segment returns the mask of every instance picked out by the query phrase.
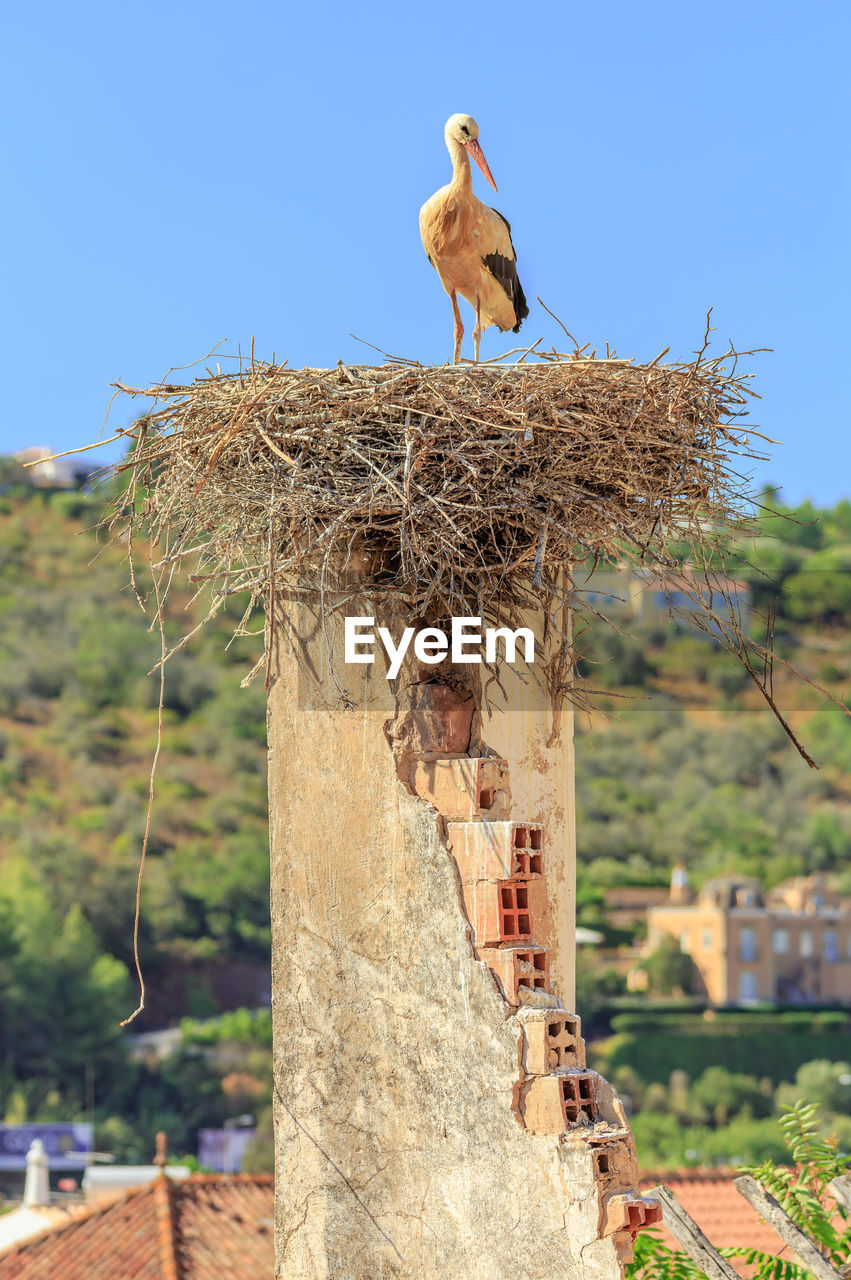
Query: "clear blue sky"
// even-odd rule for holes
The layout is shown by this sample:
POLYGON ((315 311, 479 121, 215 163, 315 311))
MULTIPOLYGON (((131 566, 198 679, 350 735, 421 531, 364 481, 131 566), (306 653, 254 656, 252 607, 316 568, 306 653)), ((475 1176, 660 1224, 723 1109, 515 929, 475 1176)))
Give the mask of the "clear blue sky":
MULTIPOLYGON (((846 1, 718 0, 709 7, 677 2, 478 4, 184 2, 92 3, 8 7, 4 23, 5 198, 2 203, 4 388, 0 451, 40 442, 64 449, 96 438, 115 378, 146 385, 225 339, 301 366, 378 358, 348 335, 425 362, 441 362, 451 354, 451 307, 421 249, 416 219, 421 202, 449 177, 442 124, 456 110, 474 114, 499 193, 477 186, 512 221, 520 274, 533 308, 520 336, 562 345, 560 330, 533 300, 538 293, 580 340, 648 360, 666 345, 683 358, 699 344, 706 308, 713 306, 718 342, 775 348, 752 363, 763 398, 754 419, 784 444, 757 477, 780 482, 788 498, 830 503, 851 492, 851 470, 844 366, 849 346, 849 73, 851 8, 846 1)), ((124 427, 139 410, 122 402, 109 422, 124 427)), ((482 343, 485 357, 509 345, 492 329, 482 343)))

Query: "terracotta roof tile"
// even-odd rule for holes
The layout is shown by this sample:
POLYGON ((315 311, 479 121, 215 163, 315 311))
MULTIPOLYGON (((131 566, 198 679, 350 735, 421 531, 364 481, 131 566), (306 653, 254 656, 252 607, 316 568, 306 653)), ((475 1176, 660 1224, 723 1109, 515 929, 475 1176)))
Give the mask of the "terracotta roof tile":
POLYGON ((230 1178, 194 1177, 181 1184, 177 1248, 180 1280, 219 1280, 223 1275, 248 1277, 271 1276, 274 1269, 274 1199, 273 1180, 270 1174, 267 1180, 230 1178))
POLYGON ((0 1254, 0 1280, 130 1280, 219 1280, 224 1274, 231 1280, 253 1280, 272 1275, 274 1268, 273 1224, 274 1192, 272 1175, 197 1175, 181 1181, 161 1177, 110 1202, 83 1210, 78 1216, 0 1254))
MULTIPOLYGON (((735 1189, 733 1179, 742 1171, 734 1169, 685 1169, 641 1172, 639 1183, 643 1193, 661 1183, 667 1186, 716 1248, 747 1246, 785 1258, 790 1256, 784 1242, 735 1189)), ((734 1268, 742 1277, 752 1274, 741 1259, 730 1259, 734 1268)), ((672 1248, 680 1247, 666 1229, 660 1228, 664 1243, 672 1248)))

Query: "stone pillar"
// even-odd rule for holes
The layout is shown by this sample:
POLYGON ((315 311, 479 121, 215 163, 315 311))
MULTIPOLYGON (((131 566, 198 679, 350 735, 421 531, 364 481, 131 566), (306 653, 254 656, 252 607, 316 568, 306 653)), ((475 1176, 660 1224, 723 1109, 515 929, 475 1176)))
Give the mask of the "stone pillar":
MULTIPOLYGON (((268 711, 272 875, 273 995, 277 1178, 276 1219, 278 1280, 376 1280, 379 1276, 432 1280, 536 1280, 547 1278, 616 1280, 638 1222, 653 1221, 653 1209, 635 1193, 631 1138, 613 1090, 585 1066, 578 1023, 548 987, 546 947, 530 937, 522 903, 539 901, 547 886, 531 858, 530 823, 548 824, 548 798, 557 788, 565 808, 566 767, 550 770, 558 781, 521 783, 515 761, 484 760, 477 685, 470 668, 404 668, 397 680, 388 682, 380 648, 374 666, 343 665, 342 617, 334 613, 321 623, 306 603, 281 597, 271 637, 272 667, 268 711), (507 812, 506 771, 515 795, 527 785, 535 813, 507 812), (513 914, 498 904, 494 876, 507 883, 520 904, 513 914), (487 865, 463 860, 460 841, 485 848, 487 865), (475 937, 470 918, 480 898, 491 915, 475 937), (490 855, 502 846, 509 876, 490 855), (605 1207, 613 1193, 620 1197, 615 1215, 605 1207)), ((542 743, 519 720, 503 732, 506 755, 517 743, 521 772, 533 766, 542 743)), ((567 883, 547 926, 554 941, 565 942, 567 883)), ((490 721, 484 741, 499 736, 490 721)))

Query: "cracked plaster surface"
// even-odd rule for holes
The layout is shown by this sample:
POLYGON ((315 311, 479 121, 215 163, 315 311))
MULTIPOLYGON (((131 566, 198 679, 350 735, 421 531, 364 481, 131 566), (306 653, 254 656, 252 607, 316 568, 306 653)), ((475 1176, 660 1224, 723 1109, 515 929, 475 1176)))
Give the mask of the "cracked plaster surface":
POLYGON ((305 689, 303 668, 283 645, 269 700, 269 752, 272 861, 273 997, 277 1180, 276 1203, 277 1276, 282 1280, 376 1280, 380 1277, 443 1280, 614 1280, 621 1275, 611 1240, 597 1241, 599 1205, 590 1152, 579 1136, 533 1137, 522 1128, 511 1106, 520 1077, 517 1029, 487 967, 474 956, 460 903, 458 879, 434 809, 408 792, 400 780, 382 726, 397 711, 393 689, 369 667, 347 676, 349 707, 315 658, 311 688, 305 689))

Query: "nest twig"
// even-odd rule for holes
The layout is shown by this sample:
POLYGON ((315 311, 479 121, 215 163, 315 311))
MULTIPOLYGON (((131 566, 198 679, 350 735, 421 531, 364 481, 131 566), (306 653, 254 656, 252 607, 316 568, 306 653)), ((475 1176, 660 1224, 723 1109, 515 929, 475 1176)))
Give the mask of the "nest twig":
POLYGON ((118 390, 154 399, 126 466, 134 471, 129 493, 146 497, 121 503, 111 519, 145 526, 163 547, 162 565, 191 557, 200 560, 193 580, 214 584, 213 612, 226 596, 246 591, 257 604, 277 588, 333 579, 343 554, 353 551, 370 567, 369 592, 402 605, 411 618, 477 616, 489 625, 517 624, 522 613, 563 598, 566 581, 575 610, 599 616, 570 578, 603 562, 639 566, 688 599, 688 608, 741 659, 756 663, 763 648, 747 635, 726 592, 717 551, 726 534, 743 531, 753 504, 746 473, 761 435, 741 424, 750 393, 735 351, 708 358, 705 347, 692 362, 672 364, 536 352, 536 362, 428 367, 410 363, 293 369, 252 359, 236 373, 208 375, 186 384, 118 390))

